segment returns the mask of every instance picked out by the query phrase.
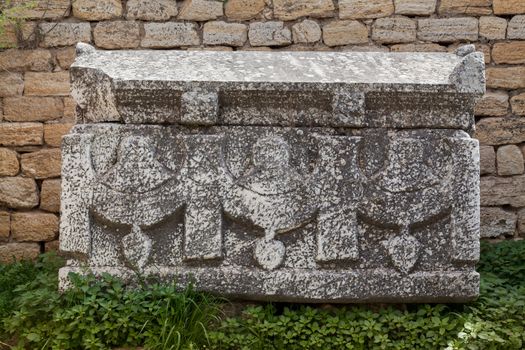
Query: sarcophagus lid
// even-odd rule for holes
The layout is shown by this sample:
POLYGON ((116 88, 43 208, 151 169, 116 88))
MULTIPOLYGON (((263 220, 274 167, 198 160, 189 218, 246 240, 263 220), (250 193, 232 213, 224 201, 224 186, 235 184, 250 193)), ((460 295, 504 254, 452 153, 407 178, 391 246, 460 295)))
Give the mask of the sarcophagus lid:
POLYGON ((130 280, 138 273, 195 285, 197 289, 244 299, 321 302, 417 302, 470 300, 478 295, 479 277, 474 269, 479 253, 479 144, 468 136, 474 125, 473 108, 485 89, 483 55, 466 46, 453 53, 243 52, 167 51, 99 51, 86 44, 78 44, 77 59, 71 68, 72 94, 76 100, 78 123, 63 142, 61 249, 71 255, 70 264, 61 270, 61 284, 67 287, 67 274, 85 265, 95 273, 110 272, 130 280))

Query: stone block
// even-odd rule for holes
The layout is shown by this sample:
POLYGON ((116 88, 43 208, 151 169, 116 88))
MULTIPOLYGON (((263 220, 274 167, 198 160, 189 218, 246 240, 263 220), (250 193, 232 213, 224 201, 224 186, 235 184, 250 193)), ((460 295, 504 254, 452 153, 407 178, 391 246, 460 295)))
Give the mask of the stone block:
POLYGON ((48 47, 69 46, 74 45, 79 42, 91 42, 91 28, 89 23, 55 23, 45 22, 39 24, 39 32, 42 39, 40 45, 44 47, 48 47))
POLYGON ((29 47, 33 46, 36 41, 36 37, 35 33, 36 23, 34 22, 22 22, 17 24, 11 23, 4 23, 2 26, 2 34, 0 37, 0 46, 3 48, 15 48, 20 46, 25 47, 29 47))
POLYGON ((518 15, 513 17, 512 17, 508 23, 507 36, 508 39, 525 39, 525 15, 518 15))
POLYGON ((43 125, 40 123, 7 123, 3 122, 5 123, 0 123, 0 145, 7 146, 18 146, 41 145, 43 142, 43 125))
POLYGON ((462 18, 450 18, 428 19, 418 19, 418 34, 417 36, 419 40, 438 42, 451 42, 463 40, 474 41, 478 40, 478 21, 476 18, 468 17, 462 18))
POLYGON ((492 145, 514 144, 518 144, 525 141, 525 118, 482 118, 476 125, 476 130, 474 137, 478 139, 481 144, 492 145))
POLYGON ((39 201, 38 190, 35 180, 31 178, 17 177, 0 177, 0 204, 15 209, 29 209, 37 206, 39 201))
MULTIPOLYGON (((346 179, 337 175, 347 167, 354 167, 359 157, 372 156, 379 140, 387 140, 384 146, 390 157, 402 156, 415 162, 414 153, 401 154, 403 146, 417 151, 419 161, 433 156, 440 165, 447 147, 461 147, 472 142, 466 138, 458 138, 448 141, 438 139, 427 150, 414 136, 425 137, 423 133, 406 132, 406 137, 378 135, 369 139, 356 137, 341 138, 288 129, 248 128, 219 128, 212 135, 177 135, 176 129, 156 126, 148 127, 88 125, 77 128, 66 139, 65 154, 64 191, 93 191, 93 202, 83 204, 79 197, 65 195, 61 249, 79 251, 86 247, 83 236, 90 233, 94 249, 89 251, 92 266, 114 266, 123 272, 117 251, 131 244, 144 248, 138 251, 124 249, 123 258, 142 269, 151 263, 184 266, 185 262, 218 260, 230 265, 251 266, 240 274, 232 274, 220 267, 212 271, 210 266, 197 271, 200 288, 231 295, 241 295, 252 298, 262 298, 269 293, 280 300, 347 301, 362 297, 347 285, 342 289, 320 289, 313 292, 304 286, 298 296, 291 287, 300 282, 285 270, 295 268, 310 269, 319 264, 351 260, 360 266, 379 269, 390 259, 394 273, 408 276, 420 258, 420 264, 438 264, 434 257, 449 251, 440 245, 428 249, 443 249, 442 253, 425 251, 421 248, 449 225, 449 219, 442 219, 434 227, 412 232, 409 228, 392 237, 392 228, 370 223, 389 219, 395 225, 441 215, 441 197, 446 196, 448 205, 463 184, 433 185, 432 189, 441 194, 433 197, 418 197, 418 201, 434 200, 423 214, 413 210, 411 195, 388 195, 385 204, 372 211, 374 198, 385 198, 385 193, 374 187, 367 188, 361 199, 353 189, 357 180, 351 168, 345 171, 346 179), (198 185, 210 189, 200 194, 198 187, 183 189, 187 180, 171 178, 167 164, 176 164, 171 161, 156 164, 153 157, 164 135, 175 135, 174 144, 182 142, 189 155, 188 169, 206 173, 187 175, 207 181, 198 185), (313 159, 295 159, 292 167, 292 141, 316 144, 320 153, 318 169, 310 170, 309 182, 300 170, 312 163, 313 159), (275 274, 283 288, 275 294, 248 281, 268 275, 275 274), (105 140, 118 140, 121 135, 129 135, 113 145, 118 149, 117 163, 111 165, 105 157, 110 149, 101 147, 105 140), (142 200, 150 204, 133 209, 126 205, 132 187, 140 192, 142 200), (198 162, 213 162, 218 167, 222 158, 229 159, 229 174, 222 178, 222 171, 198 162), (253 222, 262 230, 254 238, 246 234, 245 221, 253 222), (171 215, 185 204, 185 229, 176 223, 176 216, 171 215), (92 163, 83 158, 86 137, 92 140, 92 163), (369 243, 358 238, 358 232, 379 235, 377 243, 369 243), (181 244, 181 255, 158 255, 160 245, 172 253, 181 244), (335 175, 333 184, 323 179, 325 170, 335 175), (220 284, 212 275, 238 283, 220 284), (180 231, 173 232, 156 222, 165 222, 166 227, 180 227, 180 231), (123 238, 112 231, 126 226, 123 238), (356 211, 367 217, 361 221, 354 221, 356 211), (349 156, 343 166, 334 157, 349 156), (88 223, 90 207, 98 214, 88 223), (80 186, 76 173, 87 175, 80 186), (217 208, 222 208, 231 220, 226 220, 217 208), (407 244, 416 256, 401 249, 407 244), (223 141, 226 146, 225 155, 219 154, 223 141), (252 163, 246 163, 243 154, 252 157, 252 163), (317 226, 308 224, 317 214, 317 226), (84 219, 72 222, 82 212, 84 219), (225 192, 214 192, 226 185, 225 192), (206 152, 208 158, 201 156, 197 152, 206 152), (94 169, 80 165, 94 164, 94 169), (244 169, 248 164, 254 164, 252 169, 244 169), (118 226, 105 225, 108 220, 118 226), (92 182, 95 188, 84 188, 92 182)), ((451 172, 450 179, 464 178, 461 171, 469 171, 469 181, 477 182, 477 164, 462 165, 461 169, 444 167, 440 171, 451 172)), ((334 277, 332 271, 326 276, 317 272, 312 276, 306 271, 301 278, 313 283, 313 279, 334 277)), ((384 283, 384 276, 380 278, 372 273, 362 277, 377 283, 384 283)), ((412 164, 406 178, 414 179, 417 166, 412 164)), ((363 170, 371 176, 379 164, 363 170)), ((432 299, 429 291, 415 300, 432 299)), ((383 298, 375 296, 366 296, 369 301, 383 298)), ((176 171, 184 177, 187 170, 181 169, 176 171)), ((405 186, 397 182, 386 186, 405 186)), ((390 289, 387 295, 399 293, 390 289)), ((174 160, 181 156, 173 153, 174 160)))
POLYGON ((372 40, 378 43, 385 43, 389 44, 396 43, 404 43, 416 41, 416 22, 411 19, 403 17, 396 17, 392 18, 380 18, 375 21, 372 27, 372 40))
POLYGON ((498 40, 505 39, 506 34, 507 30, 507 20, 504 18, 492 16, 484 16, 479 18, 479 33, 480 37, 490 40, 498 40))
POLYGON ((0 245, 0 263, 11 263, 15 261, 26 260, 33 260, 37 258, 40 253, 40 245, 37 243, 8 243, 6 244, 0 245))
POLYGON ((480 175, 492 174, 496 174, 496 154, 493 146, 485 146, 481 145, 480 148, 480 175))
POLYGON ((204 24, 203 29, 203 44, 208 45, 217 45, 242 46, 244 45, 247 39, 248 28, 245 24, 237 23, 229 23, 222 21, 212 21, 204 24))
POLYGON ((2 24, 2 34, 0 37, 0 46, 3 48, 14 48, 19 46, 19 44, 26 46, 34 43, 35 39, 35 35, 34 31, 37 25, 33 22, 25 22, 20 24, 6 23, 2 24))
POLYGON ((507 115, 508 111, 509 103, 509 97, 507 93, 499 91, 497 92, 487 92, 480 101, 476 104, 475 111, 475 116, 503 116, 507 115))
POLYGON ((164 48, 199 45, 200 43, 200 39, 195 25, 191 23, 173 22, 166 22, 164 23, 145 23, 144 26, 145 33, 140 45, 143 47, 154 48, 164 48))
POLYGON ((60 19, 69 16, 70 10, 71 0, 37 0, 29 2, 26 0, 10 0, 11 5, 20 7, 19 14, 21 18, 39 20, 46 19, 60 19))
POLYGON ((4 119, 9 121, 20 122, 43 121, 48 121, 60 118, 63 116, 63 102, 61 98, 55 97, 34 97, 25 96, 21 97, 8 97, 4 98, 3 108, 4 112, 4 119))
POLYGON ((43 128, 44 136, 44 143, 52 147, 60 147, 61 145, 62 137, 69 132, 73 125, 74 124, 68 123, 54 123, 50 124, 44 124, 44 130, 43 128))
POLYGON ((73 16, 80 19, 90 21, 96 21, 112 19, 117 18, 121 16, 123 11, 122 4, 121 0, 76 0, 72 2, 73 16))
POLYGON ((7 148, 1 147, 0 150, 0 176, 13 176, 17 175, 19 171, 19 167, 18 154, 14 151, 7 148))
POLYGON ((150 21, 161 21, 170 19, 178 14, 176 0, 128 0, 126 4, 127 9, 126 18, 129 19, 136 19, 150 21))
POLYGON ((525 88, 525 66, 517 66, 515 67, 489 67, 486 69, 487 85, 488 88, 513 90, 516 89, 525 88))
POLYGON ((17 24, 11 23, 4 24, 2 28, 3 30, 2 35, 0 38, 0 46, 3 48, 30 47, 32 47, 36 41, 36 35, 35 31, 36 27, 36 22, 22 22, 17 24))
POLYGON ((238 20, 247 20, 255 18, 260 14, 261 14, 265 7, 265 0, 228 0, 224 5, 224 10, 225 14, 229 19, 238 20))
POLYGON ((323 26, 323 41, 328 46, 337 46, 353 44, 361 44, 368 43, 368 28, 363 24, 357 21, 349 20, 342 21, 333 21, 328 23, 323 26))
POLYGON ((48 180, 43 180, 41 188, 40 209, 51 212, 58 213, 60 210, 61 181, 60 179, 50 179, 48 180))
POLYGON ((436 6, 436 0, 394 0, 395 10, 395 14, 410 15, 429 15, 435 12, 436 6))
POLYGON ((31 176, 37 179, 42 179, 56 177, 60 177, 61 161, 61 153, 59 148, 55 148, 53 149, 44 149, 29 153, 22 154, 21 159, 21 167, 24 174, 31 176))
POLYGON ((440 15, 471 15, 475 16, 484 15, 488 15, 492 13, 492 0, 441 0, 440 5, 438 11, 440 15))
POLYGON ((334 4, 332 0, 274 0, 273 3, 274 17, 280 20, 286 21, 308 16, 311 17, 329 17, 333 16, 335 9, 334 4))
MULTIPOLYGON (((473 108, 476 99, 469 98, 470 94, 482 95, 483 91, 483 58, 481 53, 472 53, 464 57, 450 54, 437 65, 427 54, 417 54, 419 66, 409 66, 409 58, 415 54, 403 53, 388 58, 393 68, 381 76, 379 82, 383 83, 406 76, 403 72, 418 73, 420 81, 433 82, 431 69, 439 69, 445 78, 441 81, 463 92, 459 95, 443 91, 439 98, 434 95, 423 93, 410 94, 402 91, 387 91, 383 94, 373 91, 366 94, 359 91, 338 92, 323 88, 318 92, 311 90, 287 97, 270 89, 245 93, 248 97, 240 97, 241 92, 229 87, 220 93, 219 100, 232 101, 220 107, 219 120, 229 125, 248 123, 252 125, 319 125, 321 119, 332 126, 381 127, 385 122, 396 127, 419 128, 439 126, 469 130, 473 127, 472 113, 457 114, 452 111, 457 108, 473 108), (364 115, 364 105, 369 106, 369 114, 364 115), (412 105, 407 101, 418 101, 412 105), (243 116, 250 114, 250 118, 243 116)), ((176 83, 182 74, 193 71, 195 61, 206 57, 207 53, 185 52, 140 51, 136 53, 127 51, 98 52, 93 56, 89 51, 80 56, 71 68, 72 92, 78 103, 84 122, 122 121, 126 123, 178 123, 181 119, 181 97, 189 88, 182 88, 176 83), (156 58, 177 64, 178 70, 172 70, 160 65, 153 77, 164 77, 165 82, 150 90, 144 90, 141 83, 125 78, 119 62, 129 61, 133 58, 145 63, 156 58), (107 56, 108 63, 105 67, 103 75, 93 75, 92 57, 107 56), (138 96, 130 91, 141 91, 138 96)), ((243 51, 210 57, 207 66, 216 67, 214 80, 224 76, 232 77, 231 84, 246 79, 234 61, 249 62, 257 71, 256 78, 264 73, 274 79, 266 84, 279 84, 284 74, 291 77, 292 81, 302 81, 304 75, 300 75, 295 64, 311 65, 309 72, 320 79, 332 78, 344 85, 374 81, 373 68, 384 70, 385 66, 380 66, 365 53, 323 53, 323 58, 316 57, 317 53, 299 52, 282 53, 286 60, 276 62, 273 53, 243 51), (341 69, 336 76, 323 60, 330 59, 332 64, 346 67, 350 64, 356 65, 354 70, 341 69), (281 71, 275 72, 275 64, 285 64, 281 71), (227 55, 233 55, 230 62, 227 55)), ((203 77, 196 75, 190 77, 199 81, 203 77)), ((194 87, 195 91, 204 89, 200 85, 194 87)), ((386 53, 375 53, 380 58, 386 53)))
POLYGON ((521 208, 523 209, 518 210, 518 220, 517 218, 518 224, 517 222, 518 227, 518 231, 521 237, 525 236, 525 208, 521 208))
POLYGON ((525 3, 521 0, 493 0, 493 8, 494 14, 499 15, 520 14, 525 13, 525 3))
POLYGON ((51 53, 47 50, 41 49, 31 50, 9 49, 4 51, 0 51, 0 66, 7 71, 12 72, 16 70, 23 71, 50 71, 53 66, 51 53))
POLYGON ((269 22, 258 22, 250 23, 248 35, 251 46, 282 46, 291 44, 292 40, 291 33, 290 29, 284 26, 284 23, 280 21, 271 21, 269 22))
POLYGON ((498 206, 509 205, 513 207, 525 207, 525 175, 519 175, 517 176, 504 177, 488 176, 481 177, 480 186, 480 194, 481 192, 480 202, 481 206, 498 206))
POLYGON ((294 43, 302 43, 306 44, 313 43, 320 41, 322 33, 321 29, 318 23, 312 20, 306 19, 301 22, 296 23, 292 27, 292 35, 294 43))
POLYGON ((4 241, 8 239, 10 234, 10 213, 6 211, 0 210, 0 241, 4 241))
POLYGON ((28 96, 67 96, 70 94, 69 73, 65 70, 60 72, 27 72, 25 75, 25 85, 24 94, 28 96))
POLYGON ((484 94, 483 55, 465 47, 454 54, 359 52, 277 52, 99 51, 81 44, 78 58, 71 68, 73 91, 83 123, 75 126, 63 139, 61 249, 73 259, 60 272, 61 287, 67 287, 67 274, 85 262, 94 273, 110 272, 128 280, 139 273, 177 280, 182 286, 192 281, 196 289, 237 298, 297 302, 427 302, 472 300, 478 295, 479 275, 474 271, 479 253, 479 145, 465 130, 472 130, 474 103, 484 94), (92 71, 103 72, 94 80, 92 71))
POLYGON ((107 49, 114 49, 137 48, 140 44, 140 25, 138 22, 130 21, 106 21, 97 23, 94 29, 93 34, 95 44, 99 47, 107 49))
POLYGON ((492 50, 492 58, 496 64, 525 64, 525 41, 514 41, 508 42, 495 43, 492 50))
POLYGON ((184 0, 180 8, 180 11, 178 17, 179 19, 195 21, 203 21, 212 20, 217 18, 223 16, 223 1, 215 0, 184 0))
POLYGON ((525 93, 521 93, 521 94, 516 95, 511 98, 510 102, 513 114, 523 116, 525 115, 525 93))
POLYGON ((14 96, 23 94, 24 89, 24 81, 21 74, 13 72, 6 71, 2 71, 0 74, 0 98, 3 97, 14 96))
POLYGON ((71 65, 74 61, 76 56, 76 52, 74 47, 69 47, 65 48, 62 48, 55 50, 56 58, 61 69, 66 70, 68 70, 71 65))
POLYGON ((394 7, 393 0, 339 0, 339 19, 367 19, 385 17, 392 15, 394 12, 394 7))
POLYGON ((503 236, 514 236, 516 229, 517 215, 513 212, 504 210, 497 207, 480 207, 480 237, 485 238, 493 238, 503 236))
POLYGON ((11 232, 13 239, 19 242, 32 242, 51 241, 57 238, 58 234, 59 221, 57 216, 51 213, 35 212, 14 212, 11 216, 11 232))
POLYGON ((524 173, 524 161, 522 153, 519 147, 515 145, 506 145, 498 147, 497 152, 497 171, 499 176, 518 175, 524 173))

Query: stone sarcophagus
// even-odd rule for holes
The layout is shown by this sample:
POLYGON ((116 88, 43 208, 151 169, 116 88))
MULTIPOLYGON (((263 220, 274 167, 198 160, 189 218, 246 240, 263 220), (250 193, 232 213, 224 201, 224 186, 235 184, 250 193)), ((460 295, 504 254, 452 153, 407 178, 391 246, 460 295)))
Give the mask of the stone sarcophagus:
POLYGON ((453 54, 433 53, 200 52, 172 51, 100 51, 79 43, 77 60, 71 68, 72 92, 78 104, 78 125, 63 139, 61 250, 71 257, 61 272, 61 284, 66 286, 68 272, 83 272, 86 266, 95 273, 107 272, 131 279, 138 273, 195 285, 197 289, 244 299, 319 302, 408 302, 463 301, 477 297, 480 276, 473 270, 479 254, 479 196, 478 143, 466 133, 474 128, 473 106, 485 89, 483 55, 465 46, 453 54))

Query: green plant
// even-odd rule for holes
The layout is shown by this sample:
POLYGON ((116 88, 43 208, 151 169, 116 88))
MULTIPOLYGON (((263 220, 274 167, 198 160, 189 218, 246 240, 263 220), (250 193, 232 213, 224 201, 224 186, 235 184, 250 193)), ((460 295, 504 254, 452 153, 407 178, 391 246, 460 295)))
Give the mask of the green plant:
POLYGON ((210 334, 213 349, 393 349, 506 349, 521 349, 525 347, 525 240, 495 244, 482 243, 482 256, 478 269, 482 275, 481 296, 477 301, 466 305, 408 305, 405 311, 388 308, 376 312, 360 307, 325 310, 304 306, 297 307, 293 305, 281 308, 270 305, 249 308, 240 316, 224 320, 218 329, 210 334))
POLYGON ((25 12, 29 9, 33 8, 35 5, 35 1, 18 1, 13 3, 11 0, 0 0, 0 49, 10 47, 14 45, 6 38, 7 29, 12 28, 15 32, 19 32, 25 20, 25 12))
POLYGON ((53 253, 49 253, 41 256, 36 262, 32 261, 24 260, 7 264, 0 264, 0 320, 13 311, 15 304, 13 301, 17 295, 16 289, 21 285, 27 285, 33 281, 38 281, 39 285, 44 283, 44 280, 54 280, 58 270, 63 264, 63 260, 53 253))
POLYGON ((198 293, 189 288, 179 292, 174 284, 164 285, 157 284, 136 286, 130 289, 120 280, 107 274, 97 277, 91 275, 83 276, 71 274, 72 287, 61 295, 57 289, 57 269, 51 273, 43 273, 32 281, 19 285, 13 291, 18 294, 13 300, 14 311, 3 319, 3 327, 6 332, 6 338, 16 338, 17 342, 13 349, 37 348, 42 349, 107 349, 118 346, 134 346, 145 345, 151 349, 190 349, 199 348, 207 342, 207 327, 217 320, 216 316, 219 312, 218 300, 203 293, 198 293))
POLYGON ((512 286, 516 286, 525 284, 525 240, 513 241, 501 241, 496 244, 486 242, 482 242, 481 246, 480 261, 477 268, 483 277, 498 277, 512 286))
POLYGON ((524 263, 525 241, 482 245, 482 258, 478 267, 482 277, 480 298, 475 302, 464 305, 406 305, 403 310, 390 307, 374 311, 365 307, 334 307, 327 309, 295 304, 266 305, 247 308, 240 316, 218 320, 220 301, 204 293, 197 293, 190 288, 182 292, 178 291, 175 285, 145 284, 130 288, 117 278, 105 274, 99 277, 72 275, 73 287, 61 295, 57 290, 57 270, 61 265, 60 259, 47 254, 36 263, 25 262, 0 266, 2 294, 12 304, 4 308, 2 325, 5 332, 0 339, 4 343, 11 339, 17 339, 15 349, 104 349, 120 346, 144 346, 148 349, 382 349, 446 349, 450 350, 525 349, 525 292, 524 263))

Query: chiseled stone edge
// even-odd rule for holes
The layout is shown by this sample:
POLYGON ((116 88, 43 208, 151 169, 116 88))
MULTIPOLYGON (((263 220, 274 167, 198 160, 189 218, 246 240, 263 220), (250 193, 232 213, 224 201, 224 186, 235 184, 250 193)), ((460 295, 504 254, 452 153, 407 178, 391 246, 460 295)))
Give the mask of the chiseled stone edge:
POLYGON ((476 95, 477 99, 480 99, 486 91, 486 83, 485 72, 484 55, 480 52, 475 52, 475 48, 474 45, 465 45, 460 47, 456 50, 456 54, 463 58, 460 62, 454 69, 449 78, 450 82, 455 86, 460 93, 468 93, 476 95))
MULTIPOLYGON (((198 290, 229 297, 263 301, 276 300, 287 302, 340 303, 397 302, 401 301, 421 303, 432 302, 464 302, 476 299, 479 295, 479 274, 474 271, 463 272, 455 271, 416 272, 405 276, 389 269, 336 272, 319 270, 313 271, 281 270, 271 271, 260 271, 243 268, 216 268, 212 267, 200 268, 150 267, 141 276, 154 276, 163 281, 177 281, 181 289, 190 284, 198 290)), ((96 268, 67 266, 59 270, 59 285, 61 290, 69 288, 70 284, 68 277, 69 273, 85 274, 90 273, 97 275, 109 273, 131 283, 138 281, 138 276, 133 271, 122 268, 110 267, 100 267, 96 268)))

